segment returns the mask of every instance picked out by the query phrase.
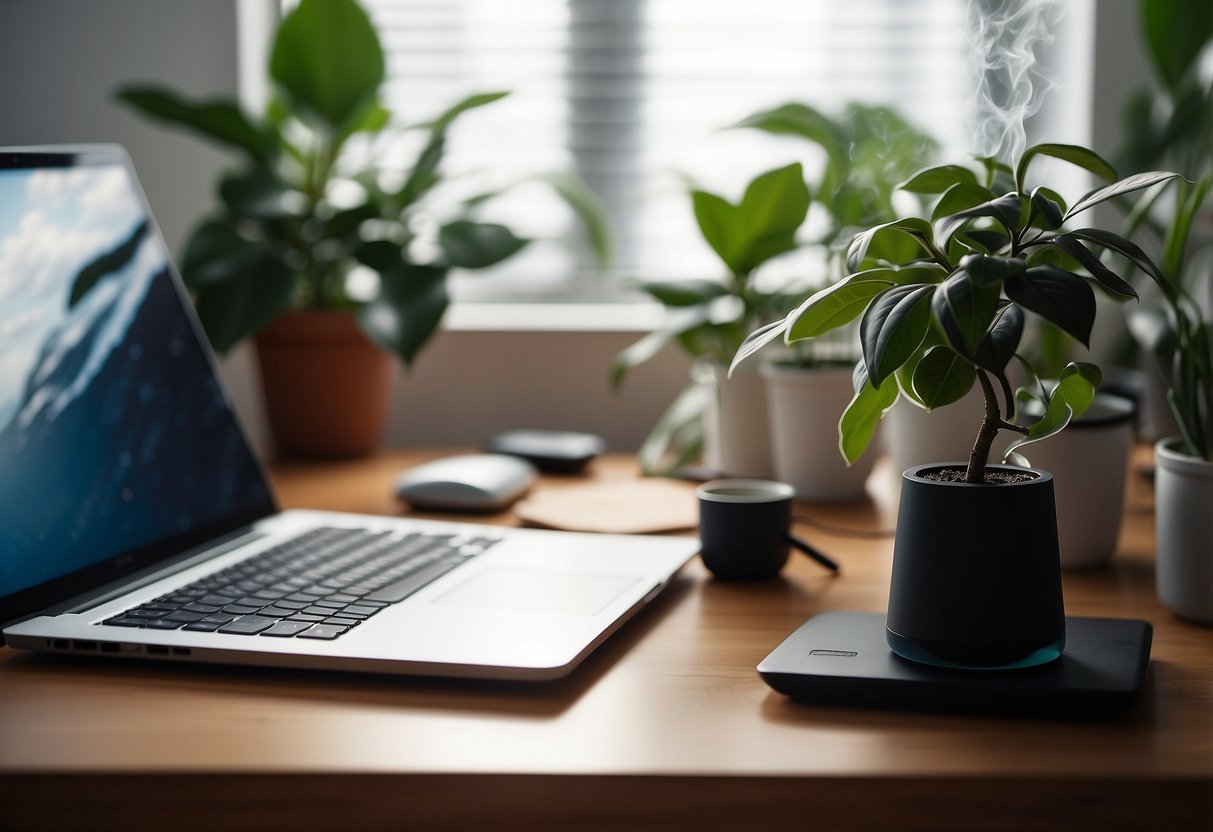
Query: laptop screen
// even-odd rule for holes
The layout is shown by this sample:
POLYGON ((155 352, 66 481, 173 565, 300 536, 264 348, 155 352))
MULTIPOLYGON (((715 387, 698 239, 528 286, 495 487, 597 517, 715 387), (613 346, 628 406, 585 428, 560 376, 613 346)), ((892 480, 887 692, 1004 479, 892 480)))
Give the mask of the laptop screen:
MULTIPOLYGON (((237 423, 172 269, 167 252, 121 150, 98 148, 49 153, 0 151, 0 556, 0 600, 43 595, 48 587, 82 589, 79 578, 115 578, 115 570, 147 565, 149 559, 234 529, 274 510, 272 495, 237 423)), ((0 620, 14 609, 8 602, 0 607, 0 620)))

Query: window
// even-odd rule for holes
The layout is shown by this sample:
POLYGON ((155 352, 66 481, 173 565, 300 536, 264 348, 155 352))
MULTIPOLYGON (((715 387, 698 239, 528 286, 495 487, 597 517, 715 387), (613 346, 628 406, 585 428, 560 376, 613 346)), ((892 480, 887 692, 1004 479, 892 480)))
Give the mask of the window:
MULTIPOLYGON (((489 207, 488 215, 542 241, 496 269, 457 277, 453 286, 459 300, 593 301, 627 299, 626 278, 663 279, 718 276, 722 268, 698 234, 687 195, 687 180, 734 200, 755 174, 797 160, 819 165, 812 146, 798 139, 723 128, 760 109, 797 100, 834 113, 849 101, 890 105, 940 142, 942 156, 951 159, 972 151, 975 111, 967 29, 970 15, 983 15, 996 0, 976 0, 975 12, 965 0, 525 0, 363 0, 378 28, 389 60, 385 102, 403 123, 421 122, 472 91, 511 90, 510 97, 465 116, 452 133, 446 169, 468 194, 547 171, 575 169, 604 201, 613 221, 617 256, 608 276, 596 275, 585 252, 569 248, 579 235, 566 208, 538 185, 520 185, 489 207)), ((406 161, 417 151, 411 147, 400 151, 406 161)))

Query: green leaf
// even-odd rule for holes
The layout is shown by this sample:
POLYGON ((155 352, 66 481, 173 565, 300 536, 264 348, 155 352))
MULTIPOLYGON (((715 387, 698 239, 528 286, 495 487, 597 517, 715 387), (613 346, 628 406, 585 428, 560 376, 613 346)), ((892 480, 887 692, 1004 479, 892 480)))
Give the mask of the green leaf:
POLYGON ((937 288, 933 285, 909 285, 893 287, 887 290, 869 305, 861 320, 860 335, 865 365, 874 385, 878 386, 911 356, 923 340, 930 322, 930 298, 937 288))
POLYGON ((1016 193, 1008 193, 995 199, 939 219, 935 222, 936 236, 941 245, 946 246, 954 234, 969 221, 979 218, 991 218, 997 221, 1009 234, 1013 234, 1019 227, 1022 207, 1021 196, 1016 193))
POLYGON ((380 295, 375 299, 358 307, 357 316, 363 330, 376 343, 400 357, 409 366, 420 350, 436 331, 449 303, 446 282, 447 270, 441 267, 413 265, 405 265, 401 268, 381 274, 380 295))
POLYGON ((1064 211, 1062 204, 1052 198, 1047 188, 1039 187, 1032 192, 1030 200, 1032 213, 1030 219, 1029 224, 1048 230, 1058 229, 1064 222, 1064 211))
POLYGON ((973 366, 954 350, 944 344, 929 348, 915 366, 911 383, 914 394, 918 401, 929 410, 952 403, 962 398, 968 393, 976 379, 976 372, 973 366))
POLYGON ((291 305, 296 284, 294 271, 263 249, 260 257, 247 263, 241 274, 234 274, 228 279, 207 283, 197 288, 196 303, 197 314, 215 350, 221 353, 225 352, 245 337, 258 331, 277 317, 291 305))
POLYGON ((743 225, 735 207, 724 199, 716 195, 702 191, 693 191, 691 195, 694 213, 703 238, 729 268, 734 260, 734 251, 741 246, 738 242, 744 232, 743 225))
POLYGON ((457 220, 440 227, 438 242, 444 253, 446 263, 451 266, 468 269, 482 269, 496 264, 514 255, 528 244, 529 240, 517 237, 509 228, 499 224, 479 223, 467 220, 457 220))
POLYGON ((997 314, 988 331, 979 338, 973 351, 974 360, 981 367, 1002 376, 1018 348, 1023 332, 1025 320, 1022 310, 1014 304, 1006 304, 997 314))
POLYGON ((219 193, 228 211, 235 217, 245 217, 261 220, 279 219, 298 215, 291 198, 302 196, 287 187, 269 167, 257 165, 251 168, 227 174, 220 180, 219 193))
POLYGON ((885 236, 907 238, 912 242, 916 251, 926 251, 932 232, 930 223, 920 218, 905 218, 884 223, 873 227, 856 236, 848 249, 847 258, 848 269, 853 272, 860 271, 868 257, 869 251, 885 236))
POLYGON ((617 355, 611 366, 611 382, 613 387, 618 388, 627 372, 632 368, 650 360, 666 346, 684 334, 703 325, 709 319, 706 307, 687 307, 672 313, 666 325, 646 335, 623 350, 617 355))
POLYGON ((1031 160, 1037 156, 1047 156, 1069 162, 1090 172, 1110 182, 1114 181, 1118 178, 1115 169, 1105 160, 1093 151, 1077 145, 1059 144, 1040 144, 1027 149, 1020 158, 1015 174, 1015 180, 1020 191, 1024 190, 1026 173, 1031 160))
POLYGON ((1044 415, 1036 422, 1030 426, 1028 434, 1011 443, 1004 452, 1004 459, 1023 446, 1052 436, 1063 430, 1072 420, 1082 415, 1088 408, 1101 381, 1099 369, 1091 364, 1071 362, 1064 368, 1057 385, 1051 393, 1044 415))
POLYGON ((373 104, 385 76, 385 61, 379 39, 368 16, 355 0, 302 0, 282 21, 275 38, 270 61, 270 75, 303 114, 334 135, 340 135, 362 118, 373 104))
POLYGON ((995 195, 988 189, 974 183, 958 183, 947 190, 937 202, 932 211, 931 221, 934 221, 980 205, 995 199, 995 195))
POLYGON ((435 133, 419 154, 403 185, 391 198, 401 210, 413 204, 440 181, 438 169, 444 154, 445 138, 443 134, 435 133))
POLYGON ((400 244, 385 240, 373 240, 362 243, 353 250, 353 256, 362 264, 381 274, 389 273, 401 269, 405 266, 404 252, 400 244))
POLYGON ((1023 273, 1027 268, 1027 262, 1022 258, 997 256, 977 253, 964 256, 960 262, 960 268, 970 275, 976 285, 982 287, 1000 286, 1006 279, 1023 273))
POLYGON ((108 275, 122 270, 133 261, 149 229, 149 222, 143 219, 124 240, 112 249, 100 255, 83 267, 77 274, 73 280, 68 302, 68 309, 76 306, 98 282, 108 275))
MULTIPOLYGON (((863 277, 868 272, 862 272, 850 276, 835 284, 816 292, 787 318, 791 325, 787 335, 789 343, 821 335, 855 319, 865 310, 872 299, 895 284, 890 280, 863 277)), ((885 272, 890 270, 873 270, 885 272)))
POLYGON ((427 124, 421 126, 426 126, 436 133, 441 133, 448 129, 451 123, 462 114, 472 109, 478 108, 495 102, 509 95, 509 91, 495 91, 493 92, 472 94, 450 107, 436 118, 427 124))
POLYGON ((187 243, 181 262, 183 280, 191 289, 201 289, 214 284, 234 279, 256 279, 256 270, 264 259, 273 256, 268 244, 250 241, 241 236, 230 224, 218 221, 208 221, 195 230, 187 243))
POLYGON ((890 380, 877 387, 873 387, 862 362, 856 367, 856 393, 839 420, 839 445, 841 453, 849 466, 858 460, 870 443, 880 419, 896 403, 899 393, 897 384, 890 380))
POLYGON ((1178 173, 1163 171, 1151 171, 1133 175, 1102 188, 1095 190, 1073 205, 1065 215, 1067 221, 1079 213, 1108 200, 1176 178, 1182 178, 1178 173))
POLYGON ((835 122, 817 110, 802 103, 789 103, 774 108, 757 112, 735 124, 732 128, 752 128, 779 135, 795 135, 810 141, 823 148, 833 161, 843 157, 845 140, 835 122))
POLYGON ((642 282, 638 287, 666 306, 683 307, 707 303, 715 299, 729 294, 729 290, 721 283, 717 281, 689 279, 685 280, 642 282))
POLYGON ((254 125, 234 103, 223 100, 191 102, 166 89, 149 86, 124 87, 116 97, 154 119, 189 129, 212 141, 242 150, 256 160, 268 160, 276 151, 276 140, 270 132, 254 125))
POLYGON ((581 178, 570 172, 558 172, 545 174, 539 177, 540 181, 547 182, 571 209, 581 222, 586 234, 597 263, 600 268, 609 267, 612 257, 612 236, 610 220, 604 206, 581 178))
POLYGON ((1141 2, 1140 7, 1143 33, 1151 58, 1165 85, 1173 90, 1188 76, 1197 58, 1213 36, 1213 6, 1203 0, 1162 0, 1158 2, 1141 2))
POLYGON ((1066 234, 1059 234, 1049 242, 1070 256, 1089 272, 1096 281, 1111 294, 1119 299, 1138 298, 1138 293, 1130 284, 1105 265, 1077 238, 1066 234))
POLYGON ((972 357, 978 343, 992 323, 997 309, 999 289, 979 286, 967 272, 959 271, 936 289, 931 302, 931 310, 952 347, 963 355, 972 357))
POLYGON ((956 165, 944 165, 930 168, 920 171, 904 182, 895 187, 900 190, 921 194, 941 194, 957 185, 971 185, 979 187, 976 176, 970 169, 956 165))
POLYGON ((743 245, 736 253, 737 262, 729 262, 730 269, 739 274, 747 274, 772 257, 795 248, 794 234, 806 217, 810 200, 801 163, 794 164, 759 175, 750 183, 737 207, 737 215, 744 227, 743 245))
POLYGON ((1066 232, 1069 237, 1088 241, 1115 252, 1127 258, 1144 271, 1165 291, 1170 288, 1169 282, 1147 254, 1139 247, 1129 240, 1114 233, 1095 228, 1084 228, 1066 232))
POLYGON ((764 347, 782 336, 788 329, 790 318, 785 318, 765 325, 751 332, 742 343, 733 358, 728 371, 729 376, 743 362, 760 351, 764 347))
POLYGON ((1031 266, 1024 274, 1007 280, 1004 285, 1005 292, 1012 301, 1041 316, 1072 336, 1085 346, 1089 346, 1089 340, 1096 313, 1096 303, 1093 291, 1083 278, 1050 265, 1031 266))
POLYGON ((702 417, 714 400, 713 390, 706 384, 691 382, 675 399, 659 418, 651 432, 642 443, 637 453, 637 461, 641 471, 648 475, 661 475, 670 474, 697 458, 702 444, 702 417), (663 462, 672 452, 674 459, 667 464, 663 462))

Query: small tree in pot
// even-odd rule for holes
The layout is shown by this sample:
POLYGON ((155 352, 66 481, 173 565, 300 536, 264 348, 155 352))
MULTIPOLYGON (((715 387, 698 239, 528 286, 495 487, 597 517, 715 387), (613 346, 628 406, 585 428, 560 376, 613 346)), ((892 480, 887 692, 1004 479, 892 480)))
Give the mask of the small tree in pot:
POLYGON ((1053 385, 1042 384, 1018 352, 1027 316, 1033 313, 1087 344, 1096 314, 1095 286, 1117 300, 1136 298, 1136 290, 1099 258, 1107 250, 1147 269, 1154 269, 1147 255, 1129 240, 1099 228, 1065 229, 1066 223, 1097 204, 1160 183, 1177 175, 1155 171, 1119 180, 1109 164, 1088 149, 1044 143, 1027 149, 1013 168, 987 157, 976 170, 953 164, 921 171, 900 186, 907 191, 937 196, 930 216, 901 219, 874 227, 856 237, 848 251, 849 276, 811 297, 785 319, 753 332, 734 361, 741 361, 780 336, 789 342, 816 337, 859 317, 863 356, 854 369, 854 397, 839 421, 839 450, 851 462, 864 452, 879 420, 901 397, 928 411, 955 401, 979 384, 986 407, 967 461, 916 468, 904 473, 888 624, 890 646, 905 658, 960 666, 1013 667, 1056 659, 1064 644, 1064 623, 1051 476, 1040 470, 990 463, 995 438, 1001 430, 1019 434, 1002 455, 1005 462, 1022 446, 1055 434, 1088 406, 1101 377, 1094 364, 1070 362, 1053 385), (1070 206, 1051 188, 1028 186, 1029 166, 1041 156, 1070 162, 1111 182, 1070 206), (1016 421, 1023 399, 1037 399, 1042 416, 1027 427, 1016 421), (1018 361, 1029 382, 1016 393, 1010 384, 1008 366, 1018 361))

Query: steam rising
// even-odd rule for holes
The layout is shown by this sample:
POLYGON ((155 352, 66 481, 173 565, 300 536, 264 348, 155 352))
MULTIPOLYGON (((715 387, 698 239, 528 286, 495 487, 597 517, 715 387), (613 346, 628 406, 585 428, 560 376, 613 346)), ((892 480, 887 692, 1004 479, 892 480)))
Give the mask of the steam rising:
POLYGON ((971 64, 977 76, 976 104, 977 140, 976 152, 980 155, 997 157, 1008 162, 1017 159, 1026 146, 1025 122, 1038 111, 1052 85, 1039 61, 1038 51, 1053 44, 1055 28, 1064 13, 1064 5, 1056 0, 969 0, 968 17, 971 27, 971 64))

